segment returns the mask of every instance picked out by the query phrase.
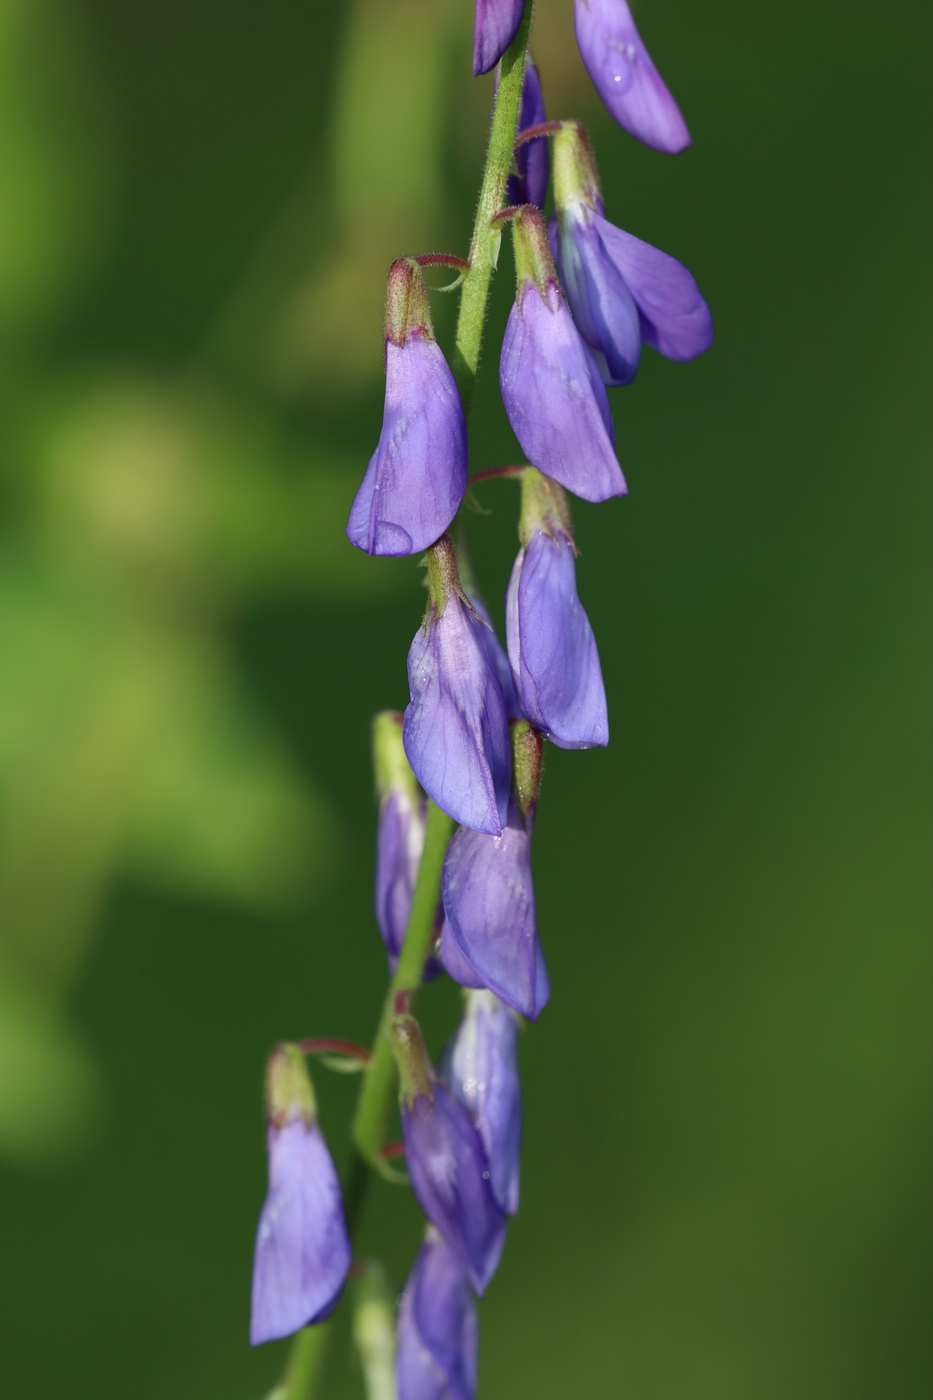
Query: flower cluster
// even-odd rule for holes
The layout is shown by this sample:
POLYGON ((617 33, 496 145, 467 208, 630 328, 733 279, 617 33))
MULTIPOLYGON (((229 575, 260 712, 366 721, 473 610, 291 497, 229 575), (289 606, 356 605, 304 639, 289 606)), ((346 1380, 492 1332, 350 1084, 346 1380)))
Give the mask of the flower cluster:
MULTIPOLYGON (((354 545, 372 555, 426 555, 428 607, 408 653, 409 702, 404 714, 385 710, 373 723, 378 805, 375 914, 394 980, 373 1062, 391 1046, 399 1074, 401 1127, 408 1178, 428 1224, 397 1314, 397 1400, 470 1400, 476 1389, 478 1335, 476 1305, 498 1266, 509 1216, 518 1209, 521 1103, 516 1057, 521 1018, 536 1020, 549 999, 550 986, 537 928, 530 850, 546 742, 567 750, 605 746, 609 739, 607 703, 595 635, 577 593, 577 556, 568 493, 594 503, 626 494, 607 391, 634 380, 643 343, 673 360, 690 360, 710 346, 713 322, 695 281, 678 261, 608 221, 589 139, 577 121, 547 121, 539 75, 519 39, 524 0, 476 0, 473 71, 493 69, 508 48, 523 66, 513 170, 499 190, 506 201, 473 241, 472 263, 439 254, 398 258, 387 273, 385 321, 386 389, 382 432, 351 510, 346 532, 354 545), (499 380, 504 409, 528 464, 481 471, 520 480, 519 550, 506 593, 504 649, 451 535, 468 483, 468 430, 457 382, 434 334, 423 268, 438 263, 456 266, 469 278, 494 231, 512 225, 517 292, 500 349, 499 380), (433 1066, 409 1003, 419 981, 446 973, 464 988, 464 1012, 455 1036, 433 1066), (421 877, 432 810, 456 823, 433 888, 421 877), (411 979, 410 932, 420 919, 426 936, 411 979), (550 176, 554 208, 544 214, 550 176)), ((350 1248, 333 1164, 317 1128, 313 1096, 298 1046, 273 1051, 268 1078, 270 1187, 256 1244, 252 1337, 258 1342, 324 1319, 337 1301, 349 1266, 350 1248)), ((626 0, 575 0, 575 27, 583 60, 607 108, 626 132, 657 150, 674 153, 690 144, 686 126, 635 27, 626 0)))

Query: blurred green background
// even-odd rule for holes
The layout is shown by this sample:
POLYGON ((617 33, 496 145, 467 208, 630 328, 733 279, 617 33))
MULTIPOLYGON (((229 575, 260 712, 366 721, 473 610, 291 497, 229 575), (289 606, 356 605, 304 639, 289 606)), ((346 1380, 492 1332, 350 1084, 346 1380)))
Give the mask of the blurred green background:
MULTIPOLYGON (((386 976, 370 904, 374 810, 368 752, 369 715, 406 702, 404 661, 424 600, 413 562, 365 560, 344 541, 344 516, 380 427, 381 278, 392 255, 441 247, 466 251, 491 86, 469 77, 469 0, 277 0, 255 7, 236 1, 0 0, 0 348, 3 541, 0 553, 0 1393, 58 1400, 258 1400, 278 1377, 284 1348, 246 1346, 252 1236, 265 1185, 260 1073, 273 1040, 320 1033, 369 1040, 386 976)), ((610 218, 686 261, 715 311, 717 345, 691 367, 646 354, 636 384, 612 395, 629 499, 577 510, 580 587, 600 642, 614 738, 608 752, 550 753, 536 837, 536 889, 554 999, 522 1047, 527 1112, 522 1208, 482 1312, 482 1395, 680 1400, 917 1400, 930 1394, 927 1073, 926 705, 929 323, 928 13, 916 4, 791 0, 778 11, 725 1, 640 0, 637 19, 693 130, 694 148, 675 160, 642 149, 606 118, 574 53, 570 0, 540 0, 534 43, 552 116, 579 116, 593 131, 610 218)), ((497 616, 515 547, 515 485, 487 484, 469 528, 481 579, 497 616)), ((516 456, 495 385, 496 348, 511 297, 511 259, 502 256, 473 441, 473 469, 516 456)), ((418 1215, 406 1192, 378 1183, 363 1233, 400 1285, 416 1245, 418 1215)), ((341 1160, 355 1081, 317 1075, 325 1129, 341 1160)), ((326 1400, 362 1395, 343 1320, 328 1362, 326 1400)), ((456 992, 438 982, 420 1003, 435 1050, 454 1019, 456 992)), ((449 346, 455 298, 436 298, 439 336, 449 346)))

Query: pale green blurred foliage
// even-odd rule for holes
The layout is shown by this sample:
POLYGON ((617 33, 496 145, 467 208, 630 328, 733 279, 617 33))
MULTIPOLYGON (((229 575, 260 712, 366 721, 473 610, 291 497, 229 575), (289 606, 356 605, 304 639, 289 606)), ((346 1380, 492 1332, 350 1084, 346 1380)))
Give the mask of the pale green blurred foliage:
MULTIPOLYGON (((52 1160, 82 1143, 106 1099, 90 1056, 69 1016, 68 1003, 115 877, 124 876, 265 914, 305 909, 340 854, 340 838, 327 805, 241 684, 228 637, 231 609, 277 590, 362 598, 388 586, 386 574, 347 546, 342 530, 360 467, 284 434, 271 408, 242 409, 194 376, 167 381, 135 368, 38 374, 33 349, 86 283, 114 211, 112 138, 102 120, 102 84, 65 8, 46 0, 0 0, 0 304, 10 383, 3 428, 13 453, 5 471, 15 508, 5 526, 0 573, 0 1152, 23 1163, 52 1160)), ((434 197, 426 187, 417 220, 434 197)))
MULTIPOLYGON (((209 343, 210 357, 224 363, 246 364, 273 393, 289 397, 305 393, 313 385, 317 393, 350 393, 382 374, 381 324, 385 271, 394 256, 438 248, 450 234, 444 219, 441 173, 447 110, 457 102, 476 100, 465 67, 454 68, 454 56, 469 50, 472 4, 467 0, 357 0, 348 10, 328 133, 326 173, 296 193, 233 299, 209 343), (317 248, 308 234, 316 229, 317 248)), ((483 122, 487 121, 488 95, 483 88, 483 122)))
POLYGON ((33 341, 40 330, 66 310, 102 253, 112 222, 115 168, 114 133, 102 87, 76 14, 62 0, 0 0, 0 353, 10 354, 11 342, 33 341))

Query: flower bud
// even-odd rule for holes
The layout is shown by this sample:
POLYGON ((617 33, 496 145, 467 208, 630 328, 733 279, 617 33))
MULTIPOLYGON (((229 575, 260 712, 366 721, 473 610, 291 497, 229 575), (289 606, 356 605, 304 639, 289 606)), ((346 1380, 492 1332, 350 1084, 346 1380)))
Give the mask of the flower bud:
POLYGON ((620 126, 650 147, 662 152, 677 153, 689 146, 691 138, 677 105, 656 69, 636 27, 626 0, 575 0, 574 20, 577 43, 585 66, 603 103, 620 126))
POLYGON ((466 487, 467 465, 466 425, 457 386, 443 354, 434 339, 427 294, 420 266, 414 258, 403 258, 391 264, 386 284, 386 393, 382 433, 350 512, 346 533, 353 544, 371 555, 404 556, 427 548, 445 531, 457 512, 466 487))
MULTIPOLYGON (((506 198, 509 205, 531 204, 541 208, 544 204, 547 192, 549 164, 548 137, 540 136, 521 145, 515 153, 516 173, 508 176, 506 198)), ((519 131, 544 124, 547 118, 539 74, 533 59, 529 56, 526 61, 522 90, 518 126, 519 131)))
POLYGON ((477 1378, 478 1327, 477 1311, 466 1276, 458 1258, 436 1230, 430 1225, 402 1295, 398 1323, 398 1352, 396 1370, 398 1400, 474 1400, 477 1378))
POLYGON ((525 0, 475 0, 473 71, 476 77, 490 71, 497 63, 515 36, 521 21, 525 0))
POLYGON ((276 1047, 269 1058, 266 1077, 269 1189, 260 1217, 254 1256, 250 1340, 253 1345, 289 1335, 306 1325, 324 1320, 337 1304, 351 1260, 351 1249, 344 1216, 341 1191, 334 1165, 317 1123, 313 1089, 299 1047, 287 1044, 276 1047))
POLYGON ((507 640, 513 675, 526 715, 561 748, 585 748, 609 743, 606 697, 594 633, 576 592, 575 551, 567 502, 561 487, 530 468, 522 476, 522 506, 520 532, 522 547, 516 559, 507 592, 506 615, 507 640))
POLYGON ((402 739, 402 716, 395 711, 383 711, 373 721, 373 748, 379 810, 377 845, 375 902, 377 920, 393 969, 402 947, 424 841, 426 804, 406 757, 402 739))
POLYGON ((519 443, 532 464, 582 498, 597 503, 627 490, 613 447, 615 432, 601 375, 575 324, 559 286, 540 211, 526 207, 517 214, 513 222, 518 290, 504 336, 500 361, 500 385, 504 406, 519 443))
POLYGON ((406 755, 422 787, 445 812, 468 827, 497 834, 506 818, 511 771, 511 758, 505 700, 485 635, 487 629, 461 586, 453 543, 445 535, 428 554, 429 605, 423 625, 416 635, 409 652, 408 671, 411 700, 404 717, 403 736, 406 755))
POLYGON ((490 1167, 483 1142, 467 1111, 432 1072, 416 1020, 407 1014, 394 1017, 389 1034, 400 1073, 400 1107, 406 1163, 414 1193, 423 1211, 457 1257, 477 1292, 481 1295, 497 1267, 505 1236, 505 1216, 492 1190, 490 1167))
POLYGON ((518 1208, 522 1105, 517 1063, 518 1017, 491 992, 482 990, 465 993, 465 1011, 455 1036, 441 1058, 439 1070, 455 1097, 468 1109, 484 1143, 489 1160, 494 1194, 506 1213, 515 1214, 518 1208))
POLYGON ((586 134, 576 122, 565 122, 555 137, 554 156, 555 215, 549 227, 551 245, 574 320, 608 385, 630 383, 638 369, 642 340, 669 358, 683 361, 692 359, 710 347, 713 331, 710 312, 690 272, 673 258, 606 221, 596 170, 586 134))

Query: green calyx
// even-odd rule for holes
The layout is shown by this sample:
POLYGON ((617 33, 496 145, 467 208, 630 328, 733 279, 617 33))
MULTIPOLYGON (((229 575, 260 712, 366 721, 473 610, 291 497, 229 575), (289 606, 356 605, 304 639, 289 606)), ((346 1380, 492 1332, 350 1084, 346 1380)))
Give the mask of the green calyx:
POLYGON ((316 1101, 312 1083, 308 1073, 304 1054, 300 1047, 292 1043, 282 1043, 274 1048, 267 1061, 265 1084, 267 1120, 277 1127, 282 1127, 288 1122, 300 1118, 309 1126, 316 1120, 316 1101))
POLYGON ((385 329, 386 338, 401 347, 413 333, 418 332, 433 340, 434 334, 429 299, 420 265, 414 257, 396 259, 389 268, 386 284, 385 329))
POLYGON ((553 186, 555 203, 558 215, 575 205, 584 204, 595 210, 602 210, 601 190, 593 152, 584 128, 575 121, 565 121, 555 135, 553 142, 553 186))
POLYGON ((425 558, 429 599, 424 621, 424 625, 429 629, 443 613, 451 594, 455 594, 474 612, 472 605, 461 583, 456 549, 450 536, 446 533, 427 550, 425 558))
POLYGON ((393 792, 400 792, 414 808, 419 801, 419 788, 404 751, 402 736, 403 716, 398 711, 387 710, 379 713, 374 717, 372 729, 373 755, 377 792, 381 803, 393 792))
POLYGON ((526 547, 535 533, 543 532, 555 538, 563 535, 575 550, 569 503, 564 489, 556 482, 533 467, 529 466, 524 469, 521 479, 521 506, 519 524, 519 535, 522 545, 526 547))
POLYGON ((523 819, 527 818, 529 813, 537 804, 543 769, 543 757, 544 743, 542 733, 526 720, 510 720, 510 726, 513 760, 513 784, 523 819))
POLYGON ((394 1016, 388 1032, 399 1073, 400 1085, 400 1098, 410 1109, 418 1098, 424 1098, 433 1103, 433 1076, 419 1024, 413 1015, 407 1012, 394 1016))
POLYGON ((514 213, 512 224, 517 284, 519 299, 525 282, 532 282, 546 301, 550 286, 559 287, 555 266, 548 241, 543 215, 540 210, 531 205, 522 205, 514 213))

